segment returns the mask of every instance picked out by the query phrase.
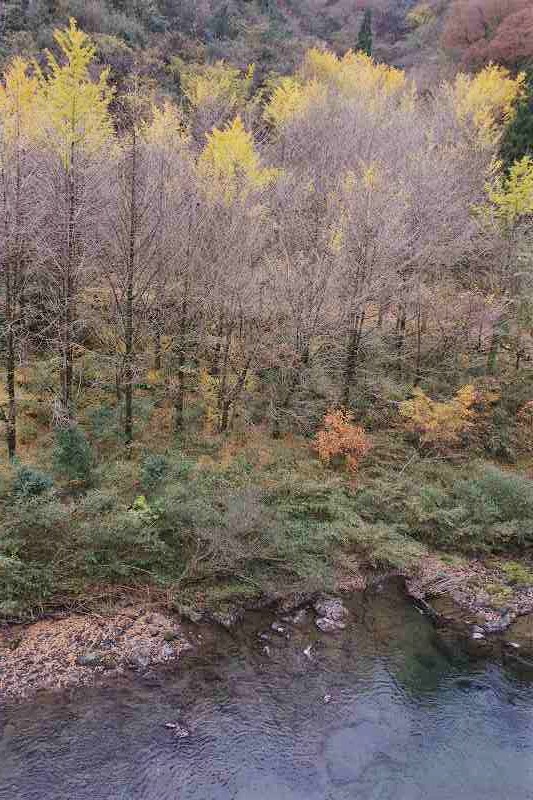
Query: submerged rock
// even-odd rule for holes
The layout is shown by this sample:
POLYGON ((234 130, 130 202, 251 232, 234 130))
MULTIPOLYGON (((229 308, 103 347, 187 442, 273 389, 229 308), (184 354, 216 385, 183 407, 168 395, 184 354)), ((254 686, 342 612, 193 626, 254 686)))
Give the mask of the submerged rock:
POLYGON ((510 626, 513 621, 512 615, 508 612, 497 619, 485 622, 483 626, 485 633, 490 634, 497 634, 505 632, 510 626))
POLYGON ((165 724, 165 728, 172 730, 177 738, 187 738, 190 734, 189 730, 179 723, 169 723, 171 722, 165 724))

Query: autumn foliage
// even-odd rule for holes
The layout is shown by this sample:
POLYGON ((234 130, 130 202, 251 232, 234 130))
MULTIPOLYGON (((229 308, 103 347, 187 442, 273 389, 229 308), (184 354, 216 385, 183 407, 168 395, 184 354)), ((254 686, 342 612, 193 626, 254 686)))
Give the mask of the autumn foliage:
POLYGON ((464 65, 478 67, 493 61, 513 67, 524 65, 533 55, 533 6, 530 0, 454 0, 450 8, 443 37, 443 44, 450 50, 457 53, 464 65))
POLYGON ((408 429, 417 436, 421 444, 438 449, 450 447, 459 443, 462 435, 472 427, 475 417, 474 406, 478 400, 476 391, 472 385, 466 385, 460 389, 450 401, 435 401, 430 398, 419 388, 415 388, 413 399, 400 403, 400 414, 406 420, 408 429))
POLYGON ((328 411, 323 420, 322 427, 317 434, 314 446, 321 460, 328 464, 337 459, 343 459, 350 472, 356 472, 362 458, 368 453, 372 446, 371 441, 362 427, 353 423, 353 415, 344 409, 333 409, 328 411))

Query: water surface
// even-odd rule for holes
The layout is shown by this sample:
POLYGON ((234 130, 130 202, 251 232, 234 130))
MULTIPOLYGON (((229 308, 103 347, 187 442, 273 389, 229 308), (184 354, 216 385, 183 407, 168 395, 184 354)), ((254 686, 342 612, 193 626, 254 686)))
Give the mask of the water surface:
POLYGON ((273 619, 257 615, 230 635, 197 629, 207 642, 170 673, 103 690, 80 690, 68 696, 41 695, 36 701, 0 712, 0 800, 508 800, 533 800, 533 673, 486 658, 475 657, 448 635, 438 631, 393 587, 355 599, 351 608, 353 620, 344 633, 332 638, 315 631, 312 622, 291 629, 290 641, 272 633, 270 643, 257 636, 273 619), (180 739, 163 726, 169 721, 186 725, 191 735, 180 739), (312 643, 311 659, 303 651, 312 643))

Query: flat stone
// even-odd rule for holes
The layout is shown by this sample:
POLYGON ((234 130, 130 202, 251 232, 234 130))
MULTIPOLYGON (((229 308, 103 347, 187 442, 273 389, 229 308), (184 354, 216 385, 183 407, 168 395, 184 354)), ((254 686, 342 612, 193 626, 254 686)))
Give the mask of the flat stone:
POLYGON ((88 667, 95 667, 100 665, 102 660, 101 655, 95 652, 87 652, 89 653, 82 654, 77 657, 76 662, 79 666, 88 667))

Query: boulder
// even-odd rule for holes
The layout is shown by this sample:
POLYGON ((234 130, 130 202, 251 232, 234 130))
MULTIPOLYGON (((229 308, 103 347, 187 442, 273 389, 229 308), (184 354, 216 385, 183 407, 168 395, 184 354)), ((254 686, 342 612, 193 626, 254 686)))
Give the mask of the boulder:
POLYGON ((321 631, 325 633, 334 633, 341 630, 345 629, 346 625, 344 622, 331 619, 324 617, 317 618, 315 623, 317 628, 321 631))

